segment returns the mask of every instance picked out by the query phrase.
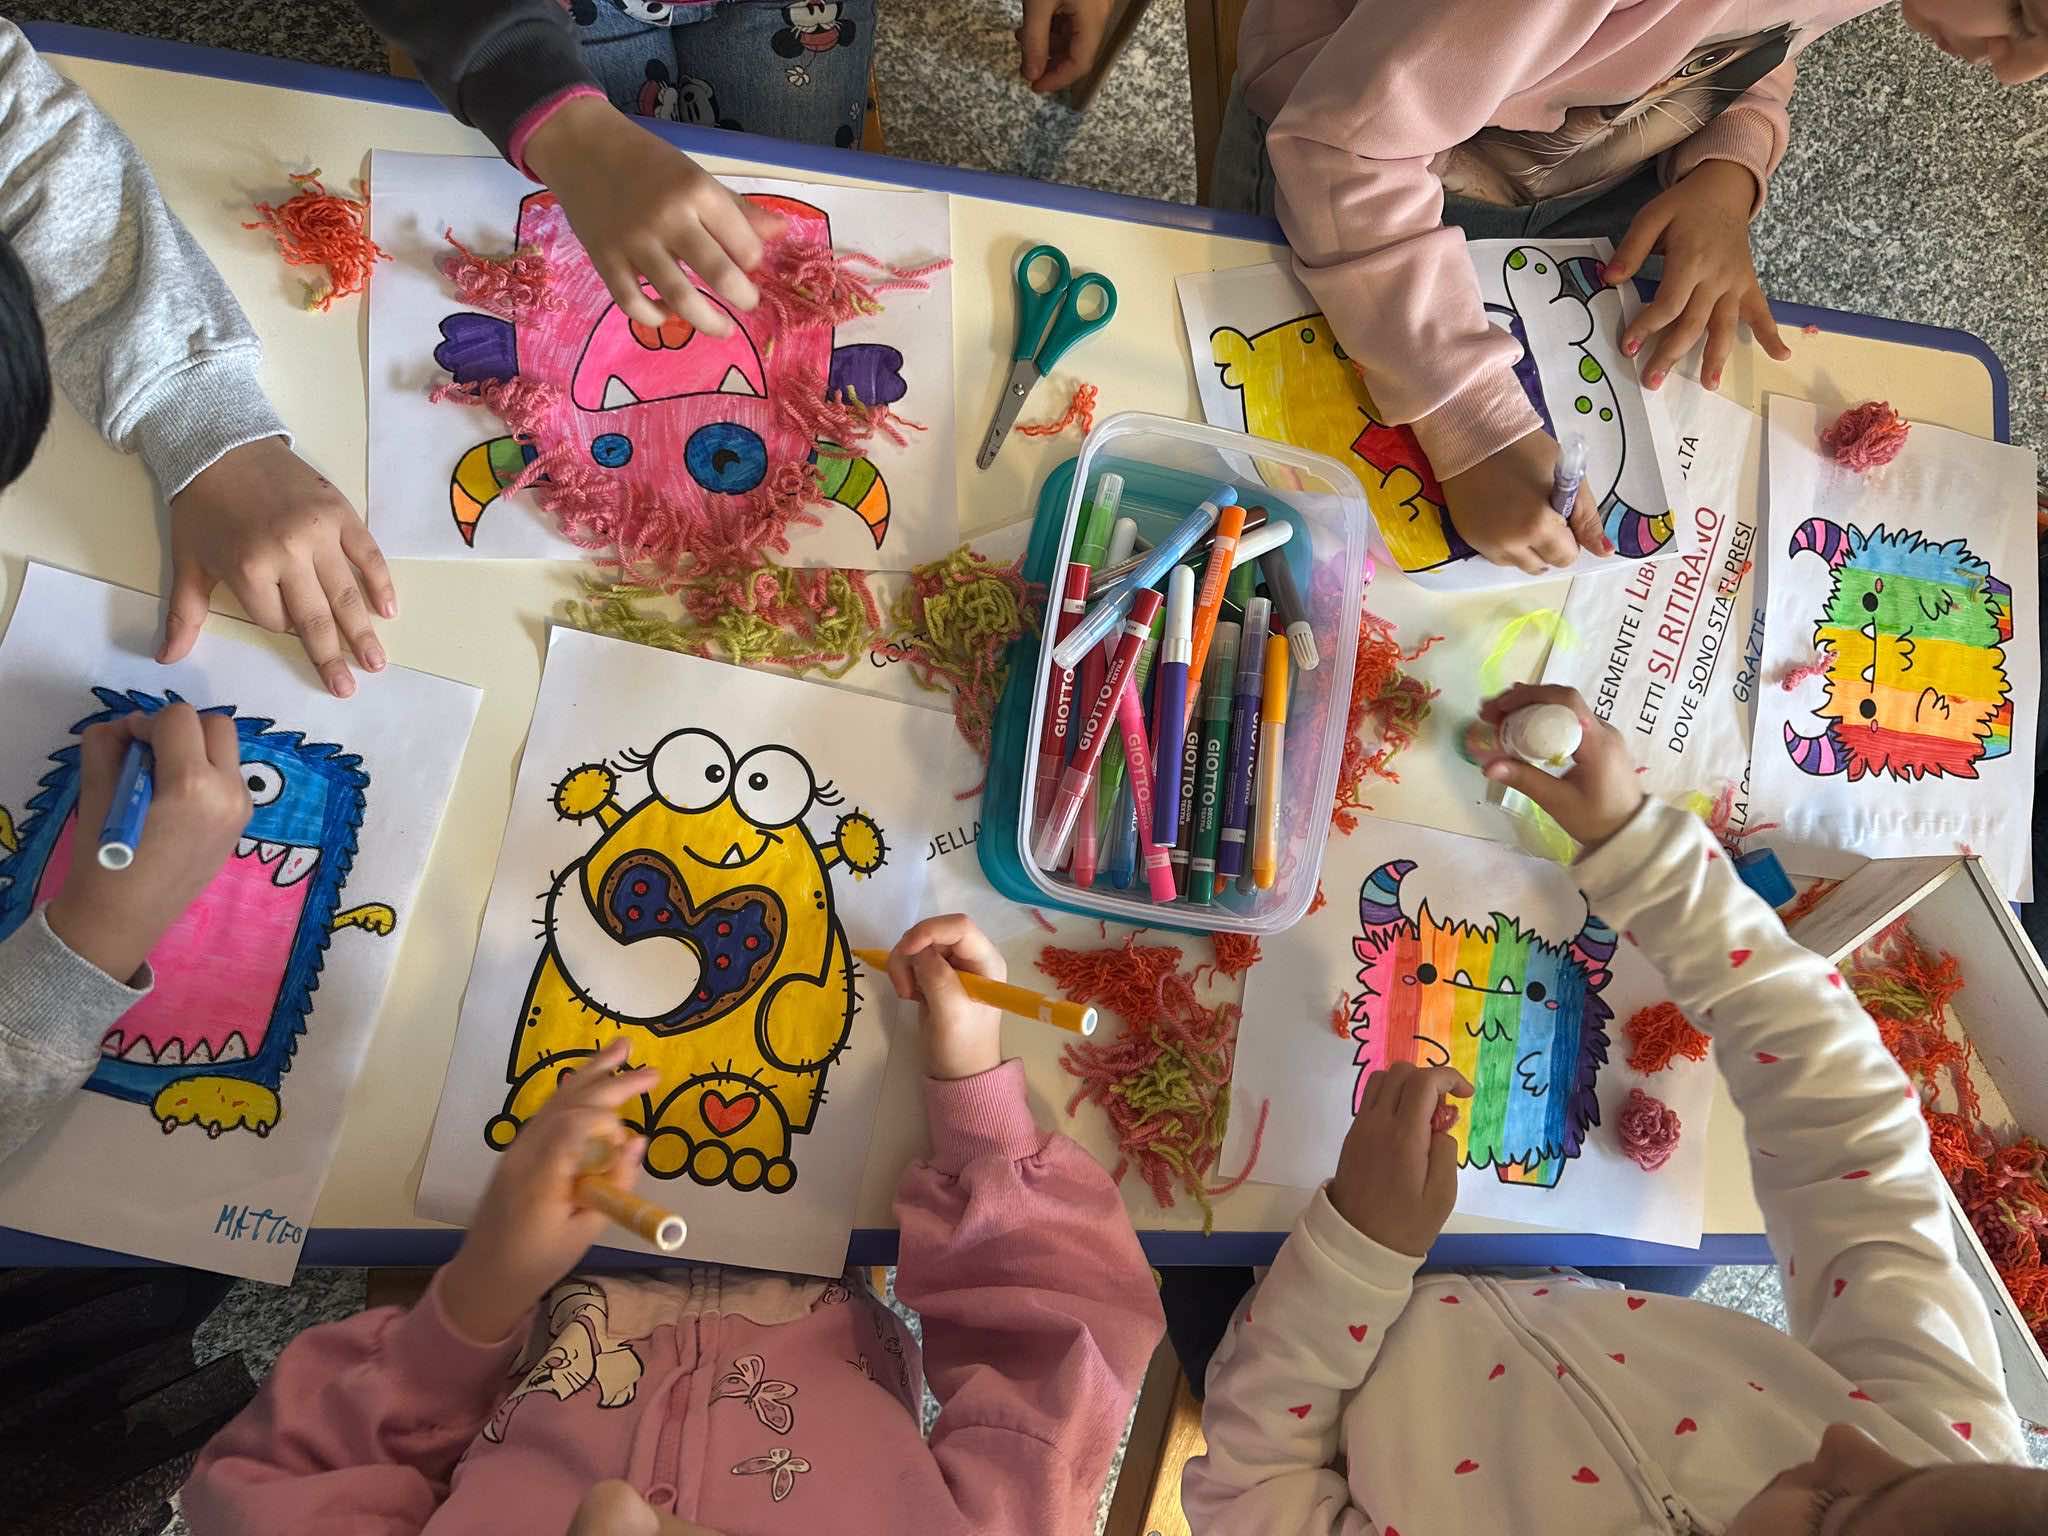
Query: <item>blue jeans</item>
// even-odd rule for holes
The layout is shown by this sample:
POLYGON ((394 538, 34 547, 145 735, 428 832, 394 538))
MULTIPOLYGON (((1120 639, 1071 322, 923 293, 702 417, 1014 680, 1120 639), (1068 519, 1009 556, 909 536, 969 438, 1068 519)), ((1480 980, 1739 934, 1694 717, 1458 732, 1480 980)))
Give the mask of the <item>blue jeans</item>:
POLYGON ((612 103, 629 114, 742 131, 825 146, 851 147, 860 141, 874 41, 875 0, 835 0, 793 5, 764 0, 724 0, 715 6, 671 7, 632 0, 630 11, 617 0, 572 0, 571 13, 587 62, 612 103), (655 13, 673 16, 670 24, 642 19, 655 13))
MULTIPOLYGON (((1647 164, 1614 186, 1567 195, 1524 206, 1503 206, 1463 196, 1445 195, 1442 223, 1461 229, 1471 239, 1553 236, 1559 238, 1604 236, 1618 242, 1643 205, 1661 190, 1654 165, 1647 164)), ((1245 106, 1241 86, 1234 84, 1222 121, 1211 182, 1211 201, 1215 207, 1275 216, 1276 187, 1265 145, 1266 125, 1245 106)))

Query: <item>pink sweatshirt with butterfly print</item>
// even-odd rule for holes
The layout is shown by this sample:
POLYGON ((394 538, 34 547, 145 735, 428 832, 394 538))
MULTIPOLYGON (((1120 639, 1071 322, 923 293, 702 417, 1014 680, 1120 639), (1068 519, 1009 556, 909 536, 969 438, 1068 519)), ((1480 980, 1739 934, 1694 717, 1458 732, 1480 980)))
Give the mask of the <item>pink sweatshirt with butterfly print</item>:
POLYGON ((1204 1414, 1207 1454, 1186 1467, 1182 1500, 1195 1536, 1429 1536, 1434 1533, 1511 1532, 1518 1536, 1715 1534, 1778 1471, 1809 1458, 1828 1424, 1853 1423, 1906 1463, 2027 1460, 1984 1302, 1956 1261, 1953 1221, 1916 1097, 1855 997, 1826 960, 1792 943, 1775 914, 1739 881, 1698 818, 1651 800, 1618 834, 1573 866, 1590 906, 1655 963, 1684 1013, 1713 1037, 1713 1058, 1740 1113, 1755 1191, 1784 1280, 1787 1330, 1699 1301, 1615 1289, 1563 1271, 1527 1277, 1416 1273, 1418 1261, 1366 1239, 1319 1191, 1212 1358, 1204 1414))
POLYGON ((1296 273, 1316 299, 1389 421, 1411 424, 1439 479, 1459 473, 1542 425, 1512 371, 1518 344, 1487 320, 1461 232, 1440 220, 1445 191, 1514 207, 1609 186, 1652 160, 1666 185, 1708 159, 1728 159, 1751 170, 1761 192, 1785 151, 1796 55, 1827 29, 1880 4, 1877 0, 1264 0, 1251 0, 1241 31, 1238 73, 1250 111, 1269 126, 1265 141, 1296 273))
POLYGON ((719 1532, 902 1536, 1060 1536, 1091 1531, 1101 1485, 1163 1323, 1155 1287, 1117 1192, 1102 1168, 1073 1141, 1035 1126, 1018 1062, 968 1079, 925 1085, 933 1154, 907 1171, 898 1192, 899 1294, 923 1318, 924 1346, 862 1284, 805 1280, 705 1265, 651 1276, 578 1275, 555 1289, 533 1331, 492 1343, 463 1338, 444 1317, 435 1286, 410 1311, 387 1307, 309 1330, 286 1349, 256 1399, 205 1448, 181 1497, 194 1536, 222 1533, 474 1536, 564 1532, 583 1493, 600 1479, 626 1478, 658 1508, 719 1532), (942 1407, 927 1443, 918 1419, 926 1376, 942 1407))

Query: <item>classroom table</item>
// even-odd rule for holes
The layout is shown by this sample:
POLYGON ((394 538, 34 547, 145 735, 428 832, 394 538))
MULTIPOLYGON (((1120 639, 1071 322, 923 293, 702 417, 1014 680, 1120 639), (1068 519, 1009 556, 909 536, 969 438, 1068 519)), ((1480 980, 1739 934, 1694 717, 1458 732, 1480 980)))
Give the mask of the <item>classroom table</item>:
MULTIPOLYGON (((61 25, 30 25, 31 40, 124 127, 154 168, 168 199, 231 283, 267 346, 266 380, 303 453, 360 507, 365 485, 367 320, 358 298, 317 314, 301 307, 307 274, 281 264, 268 235, 242 227, 254 201, 282 199, 288 173, 319 166, 332 186, 364 173, 371 148, 491 155, 487 141, 445 115, 421 84, 61 25)), ((483 702, 363 1071, 349 1098, 339 1148, 302 1255, 307 1264, 427 1264, 447 1257, 459 1231, 412 1216, 413 1199, 537 687, 549 614, 575 589, 572 564, 473 561, 395 561, 402 616, 379 629, 392 661, 481 686, 483 702)), ((1054 416, 1076 377, 1100 386, 1100 415, 1129 408, 1200 419, 1173 277, 1275 259, 1281 234, 1269 220, 664 123, 660 131, 718 170, 937 189, 951 194, 962 533, 975 534, 1028 516, 1045 474, 1076 451, 1076 439, 1011 439, 985 474, 971 462, 1009 366, 1012 262, 1026 245, 1049 240, 1118 283, 1122 306, 1111 329, 1074 352, 1027 413, 1054 416)), ((1881 395, 1909 416, 2003 439, 2007 432, 2006 377, 1989 347, 1962 333, 1779 304, 1794 358, 1779 365, 1748 344, 1728 367, 1724 392, 1755 409, 1768 391, 1804 395, 1830 408, 1881 395)), ((32 469, 0 506, 0 620, 10 614, 29 559, 157 593, 167 581, 162 541, 145 532, 156 499, 139 462, 108 452, 76 414, 61 407, 32 469)), ((1413 669, 1442 693, 1396 784, 1373 789, 1380 814, 1473 833, 1490 830, 1453 738, 1475 705, 1481 653, 1506 619, 1562 603, 1564 581, 1457 597, 1427 594, 1396 572, 1383 573, 1368 600, 1406 635, 1447 635, 1413 669)), ((1704 1244, 1691 1250, 1456 1218, 1431 1255, 1444 1264, 1764 1262, 1768 1256, 1733 1107, 1721 1089, 1713 1111, 1704 1244)), ((1162 1212, 1136 1177, 1125 1178, 1124 1198, 1157 1263, 1251 1263, 1269 1259, 1309 1192, 1251 1183, 1218 1201, 1213 1236, 1187 1199, 1162 1212)), ((860 1202, 850 1260, 887 1263, 896 1246, 889 1201, 900 1170, 925 1147, 914 1041, 906 1035, 891 1060, 860 1202)), ((1004 1050, 1024 1060, 1035 1113, 1113 1163, 1106 1123, 1093 1108, 1065 1115, 1073 1080, 1058 1066, 1061 1032, 1009 1019, 1004 1050)), ((98 1250, 0 1230, 0 1264, 133 1262, 98 1250)), ((1029 981, 1040 943, 1103 944, 1094 921, 1064 920, 1058 941, 1036 932, 1005 946, 1013 976, 1029 981)), ((1531 676, 1542 659, 1533 647, 1516 665, 1531 676)))

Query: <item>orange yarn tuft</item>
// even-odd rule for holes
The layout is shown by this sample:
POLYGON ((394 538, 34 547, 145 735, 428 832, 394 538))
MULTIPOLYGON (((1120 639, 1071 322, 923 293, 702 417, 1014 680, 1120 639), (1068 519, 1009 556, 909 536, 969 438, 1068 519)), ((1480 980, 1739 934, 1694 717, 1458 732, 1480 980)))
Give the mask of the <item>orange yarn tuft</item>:
POLYGON ((1233 979, 1239 978, 1263 956, 1259 937, 1218 931, 1209 935, 1215 958, 1213 968, 1215 972, 1233 979))
POLYGON ((1709 831, 1732 857, 1742 853, 1740 845, 1743 839, 1775 828, 1780 824, 1765 822, 1746 827, 1738 831, 1731 828, 1736 789, 1732 783, 1724 783, 1713 804, 1706 819, 1709 831))
POLYGON ((1779 914, 1782 921, 1788 928, 1810 913, 1839 885, 1839 881, 1822 879, 1815 881, 1781 909, 1779 914))
POLYGON ((1393 759, 1414 742, 1438 692, 1402 671, 1402 663, 1416 660, 1444 637, 1428 635, 1413 650, 1403 651, 1395 637, 1392 624, 1367 610, 1362 610, 1344 740, 1331 821, 1337 831, 1348 834, 1358 825, 1357 813, 1371 809, 1361 798, 1363 785, 1368 776, 1398 783, 1398 775, 1389 766, 1393 759), (1376 744, 1366 746, 1368 722, 1376 744))
POLYGON ((1351 1015, 1351 1000, 1347 993, 1340 991, 1332 1008, 1329 1018, 1332 1033, 1340 1039, 1350 1039, 1352 1026, 1351 1015))
POLYGON ((1916 1088, 1929 1134, 1931 1151, 2036 1339, 2048 1345, 2048 1174, 2048 1146, 2024 1133, 2002 1146, 1982 1122, 1980 1099, 1969 1070, 1970 1046, 1946 1032, 1947 1007, 1964 985, 1958 961, 1946 952, 1927 953, 1900 918, 1859 951, 1844 969, 1848 982, 1878 1026, 1880 1036, 1916 1088), (1952 1112, 1934 1107, 1944 1078, 1957 1107, 1952 1112))
POLYGON ((1066 1106, 1070 1116, 1084 1099, 1104 1109, 1121 1155, 1111 1177, 1118 1181, 1133 1163, 1161 1208, 1173 1207, 1177 1183, 1203 1210, 1205 1233, 1213 1229, 1212 1199, 1245 1183, 1256 1163, 1270 1106, 1262 1102, 1244 1170, 1219 1184, 1209 1182, 1229 1116, 1231 1079, 1240 1010, 1229 1003, 1211 1008, 1197 1000, 1195 974, 1181 971, 1182 951, 1174 946, 1143 946, 1132 933, 1120 947, 1083 951, 1047 946, 1037 964, 1071 1000, 1097 1004, 1122 1018, 1125 1027, 1114 1041, 1075 1041, 1064 1048, 1060 1064, 1080 1082, 1066 1106))
POLYGON ((1084 382, 1077 385, 1064 412, 1055 420, 1043 423, 1017 425, 1014 430, 1021 436, 1034 437, 1056 436, 1071 427, 1076 427, 1083 436, 1093 431, 1094 422, 1093 415, 1098 396, 1097 386, 1084 382))
POLYGON ((1820 444, 1836 462, 1853 471, 1860 472, 1888 464, 1896 458, 1905 445, 1911 425, 1885 401, 1871 401, 1848 409, 1820 434, 1820 444))
POLYGON ((255 203, 260 220, 244 223, 243 228, 267 230, 274 237, 283 260, 290 266, 324 266, 328 279, 326 289, 309 288, 306 308, 328 311, 336 299, 364 292, 374 262, 390 258, 367 234, 367 183, 358 182, 361 199, 328 192, 319 180, 318 168, 288 177, 299 190, 283 204, 255 203))
POLYGON ((1704 1061, 1709 1053, 1710 1038, 1691 1025, 1674 1003, 1664 1001, 1638 1010, 1627 1022, 1624 1029, 1631 1048, 1626 1062, 1631 1070, 1650 1075, 1665 1071, 1679 1057, 1694 1061, 1704 1061))
POLYGON ((1832 653, 1824 649, 1817 652, 1812 660, 1799 663, 1787 668, 1778 679, 1780 688, 1787 693, 1794 692, 1800 683, 1814 677, 1823 677, 1827 675, 1832 664, 1832 653))

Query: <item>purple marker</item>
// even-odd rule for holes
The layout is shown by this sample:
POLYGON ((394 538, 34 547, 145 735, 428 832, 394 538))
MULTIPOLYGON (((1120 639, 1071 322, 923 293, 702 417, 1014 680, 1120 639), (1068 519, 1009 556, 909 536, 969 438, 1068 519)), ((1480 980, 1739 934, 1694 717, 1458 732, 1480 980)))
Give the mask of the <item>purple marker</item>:
POLYGON ((1271 601, 1255 597, 1246 605, 1238 655, 1231 719, 1230 762, 1225 784, 1223 815, 1216 856, 1216 870, 1219 887, 1243 873, 1247 866, 1247 854, 1264 677, 1264 652, 1270 624, 1271 601))
POLYGON ((1165 627, 1156 686, 1151 745, 1156 772, 1153 798, 1153 842, 1162 847, 1173 848, 1178 832, 1183 751, 1175 749, 1185 743, 1186 699, 1191 659, 1195 576, 1191 566, 1175 566, 1169 579, 1165 627))

